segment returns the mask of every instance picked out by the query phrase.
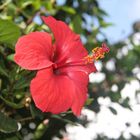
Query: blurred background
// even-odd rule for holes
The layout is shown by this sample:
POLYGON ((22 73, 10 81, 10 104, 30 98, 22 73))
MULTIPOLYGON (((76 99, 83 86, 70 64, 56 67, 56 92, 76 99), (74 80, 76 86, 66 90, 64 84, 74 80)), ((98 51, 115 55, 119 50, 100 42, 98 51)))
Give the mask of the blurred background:
POLYGON ((66 0, 1 0, 0 3, 0 140, 139 140, 140 138, 140 55, 140 0, 66 0), (22 35, 35 31, 49 31, 47 26, 43 24, 40 15, 51 15, 69 24, 73 31, 81 35, 81 39, 89 53, 94 47, 100 46, 103 41, 111 48, 109 54, 101 61, 95 62, 98 72, 90 74, 89 79, 89 97, 82 111, 82 115, 77 119, 70 111, 58 115, 54 115, 49 113, 42 113, 36 108, 30 97, 29 86, 31 80, 34 76, 36 72, 31 72, 20 68, 14 63, 13 59, 15 44, 18 38, 22 35))

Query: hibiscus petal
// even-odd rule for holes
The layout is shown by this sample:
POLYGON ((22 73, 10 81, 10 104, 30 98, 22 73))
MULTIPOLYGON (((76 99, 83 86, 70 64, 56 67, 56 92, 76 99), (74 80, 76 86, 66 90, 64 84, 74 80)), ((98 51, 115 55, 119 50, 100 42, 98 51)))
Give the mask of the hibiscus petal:
POLYGON ((74 67, 67 67, 63 68, 59 71, 61 71, 61 74, 66 74, 69 78, 70 79, 71 79, 74 85, 75 89, 75 91, 73 95, 74 101, 71 107, 72 110, 75 115, 79 116, 81 112, 82 107, 83 107, 85 102, 87 98, 87 87, 89 79, 87 72, 86 74, 85 71, 82 70, 83 67, 77 66, 74 67), (81 67, 81 71, 80 69, 81 67))
POLYGON ((59 20, 57 20, 51 16, 45 17, 46 16, 42 16, 43 21, 49 26, 54 35, 57 46, 60 46, 60 48, 62 44, 64 44, 66 40, 72 36, 75 36, 75 32, 74 34, 71 29, 63 22, 59 20))
POLYGON ((82 108, 87 98, 87 89, 88 79, 88 75, 82 72, 74 72, 70 71, 66 74, 55 75, 53 72, 52 68, 48 68, 46 69, 45 69, 38 71, 37 76, 31 81, 30 90, 34 101, 37 107, 44 112, 50 112, 54 114, 58 114, 59 113, 64 112, 71 108, 74 114, 78 116, 80 115, 81 111, 82 108))
POLYGON ((38 71, 37 76, 31 81, 30 90, 34 101, 37 107, 44 112, 50 112, 54 114, 56 114, 67 111, 71 106, 73 102, 73 94, 75 90, 74 87, 73 83, 69 78, 69 77, 65 75, 61 75, 57 76, 53 74, 53 72, 52 68, 48 68, 46 69, 45 69, 38 71))
POLYGON ((49 26, 53 33, 55 38, 56 53, 55 62, 58 66, 59 67, 66 66, 66 65, 71 63, 73 64, 78 62, 84 64, 85 62, 83 61, 84 57, 88 55, 88 53, 86 49, 84 47, 80 39, 80 36, 74 33, 64 22, 57 20, 50 16, 48 17, 42 17, 45 23, 49 26))
POLYGON ((51 37, 48 33, 42 32, 33 32, 27 35, 22 36, 18 41, 16 45, 16 52, 14 58, 15 62, 22 67, 29 70, 36 70, 48 67, 52 65, 51 58, 53 53, 52 41, 51 37))
POLYGON ((71 107, 72 110, 75 115, 79 116, 81 114, 81 110, 84 105, 87 98, 87 91, 88 79, 88 75, 84 74, 86 73, 80 72, 75 72, 69 71, 67 74, 69 77, 73 82, 75 86, 75 94, 74 94, 75 96, 74 101, 71 107))

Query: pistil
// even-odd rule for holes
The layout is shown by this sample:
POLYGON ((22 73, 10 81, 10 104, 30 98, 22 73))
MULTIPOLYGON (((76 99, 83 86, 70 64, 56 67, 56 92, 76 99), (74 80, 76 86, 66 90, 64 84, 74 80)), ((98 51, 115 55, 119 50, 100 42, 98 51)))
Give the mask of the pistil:
POLYGON ((104 43, 100 46, 102 47, 97 47, 92 50, 92 54, 87 56, 84 58, 86 63, 86 64, 91 63, 93 63, 93 61, 97 61, 96 60, 104 58, 105 54, 109 52, 109 49, 105 43, 104 43))

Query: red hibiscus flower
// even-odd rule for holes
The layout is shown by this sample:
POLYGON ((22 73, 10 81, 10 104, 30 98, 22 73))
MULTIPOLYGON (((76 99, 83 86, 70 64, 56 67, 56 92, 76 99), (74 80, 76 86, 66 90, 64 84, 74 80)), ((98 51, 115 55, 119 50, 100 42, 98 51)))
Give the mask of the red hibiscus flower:
POLYGON ((32 70, 38 70, 36 77, 31 81, 30 87, 30 91, 35 104, 38 108, 44 112, 50 112, 56 114, 67 111, 68 109, 72 109, 73 113, 78 116, 80 114, 81 110, 87 98, 87 93, 88 75, 92 72, 96 72, 96 69, 94 65, 93 61, 87 59, 88 54, 86 50, 83 46, 79 35, 75 34, 64 22, 57 20, 50 16, 48 17, 42 17, 44 21, 52 31, 54 38, 54 42, 50 33, 44 32, 33 32, 27 35, 22 36, 18 41, 16 45, 16 51, 14 59, 16 63, 25 69, 32 70))

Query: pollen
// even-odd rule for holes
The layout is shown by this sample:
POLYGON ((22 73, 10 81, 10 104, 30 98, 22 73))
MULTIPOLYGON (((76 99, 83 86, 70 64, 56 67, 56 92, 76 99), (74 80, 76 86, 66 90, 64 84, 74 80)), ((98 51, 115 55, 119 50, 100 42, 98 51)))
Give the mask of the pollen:
POLYGON ((86 61, 85 60, 86 64, 89 63, 93 63, 93 61, 97 61, 96 60, 104 58, 105 54, 109 52, 109 49, 105 43, 104 43, 100 46, 102 47, 97 47, 92 50, 92 54, 87 56, 84 58, 86 61))

